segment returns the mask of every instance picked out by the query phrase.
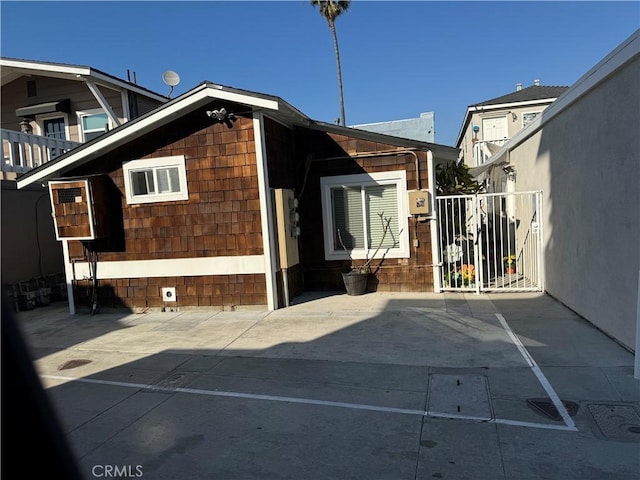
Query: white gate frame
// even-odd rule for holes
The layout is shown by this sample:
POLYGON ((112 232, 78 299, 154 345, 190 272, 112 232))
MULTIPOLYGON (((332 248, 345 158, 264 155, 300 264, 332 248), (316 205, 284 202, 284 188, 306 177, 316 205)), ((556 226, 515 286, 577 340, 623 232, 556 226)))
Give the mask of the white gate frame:
POLYGON ((542 195, 540 191, 528 191, 442 196, 435 198, 438 234, 438 244, 434 247, 440 249, 439 278, 439 291, 483 292, 492 291, 544 291, 543 237, 541 217, 542 211, 542 195), (510 263, 506 259, 511 256, 515 257, 510 263))

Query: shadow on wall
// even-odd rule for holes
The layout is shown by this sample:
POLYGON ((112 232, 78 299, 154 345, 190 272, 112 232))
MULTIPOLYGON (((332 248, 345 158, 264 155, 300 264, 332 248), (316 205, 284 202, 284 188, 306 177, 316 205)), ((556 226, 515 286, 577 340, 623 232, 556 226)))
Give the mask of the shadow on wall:
POLYGON ((638 272, 640 268, 639 193, 638 187, 640 146, 636 130, 640 122, 639 95, 640 59, 636 58, 602 80, 591 90, 545 124, 541 132, 535 168, 549 171, 548 185, 541 185, 547 196, 544 200, 546 291, 631 349, 634 345, 637 313, 638 272))

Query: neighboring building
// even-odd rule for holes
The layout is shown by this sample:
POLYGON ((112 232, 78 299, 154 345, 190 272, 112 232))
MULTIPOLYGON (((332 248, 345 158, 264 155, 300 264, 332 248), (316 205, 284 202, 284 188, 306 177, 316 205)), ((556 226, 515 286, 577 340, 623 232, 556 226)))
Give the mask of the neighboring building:
POLYGON ((370 288, 400 291, 434 291, 433 265, 437 263, 435 217, 431 215, 434 189, 434 163, 458 159, 457 149, 313 121, 280 98, 205 82, 148 113, 19 177, 18 188, 49 182, 55 214, 56 232, 64 247, 67 280, 72 299, 70 309, 92 305, 83 295, 97 293, 100 304, 136 308, 266 305, 270 310, 280 307, 302 290, 343 289, 341 274, 376 254, 370 288), (385 237, 379 214, 391 225, 385 237))
POLYGON ((2 131, 3 155, 2 171, 3 179, 16 177, 11 173, 22 173, 49 160, 81 143, 88 141, 121 124, 131 120, 165 102, 167 98, 137 85, 102 72, 91 67, 1 57, 0 61, 2 105, 0 120, 2 131))
POLYGON ((640 378, 640 288, 639 283, 640 261, 640 144, 640 36, 639 29, 610 54, 585 74, 529 125, 512 138, 484 164, 470 169, 471 173, 491 184, 502 185, 501 177, 508 176, 506 191, 521 192, 541 190, 543 196, 541 222, 544 249, 545 289, 553 296, 636 353, 636 377, 640 378))
POLYGON ((460 149, 463 162, 471 167, 483 164, 505 143, 519 131, 535 120, 556 98, 569 88, 565 86, 543 86, 536 79, 533 86, 522 88, 522 84, 517 84, 516 91, 496 98, 475 104, 468 107, 457 141, 456 146, 460 149))
POLYGON ((46 199, 46 189, 37 183, 26 191, 16 191, 15 176, 52 160, 86 141, 91 140, 165 102, 167 98, 137 85, 102 72, 91 67, 1 57, 0 62, 0 93, 2 100, 0 119, 3 159, 0 168, 0 177, 2 184, 2 284, 12 284, 63 272, 62 250, 52 234, 51 205, 46 199))
POLYGON ((434 112, 427 112, 421 113, 419 118, 407 119, 366 124, 354 125, 351 127, 358 129, 394 136, 416 140, 429 143, 435 143, 434 112))

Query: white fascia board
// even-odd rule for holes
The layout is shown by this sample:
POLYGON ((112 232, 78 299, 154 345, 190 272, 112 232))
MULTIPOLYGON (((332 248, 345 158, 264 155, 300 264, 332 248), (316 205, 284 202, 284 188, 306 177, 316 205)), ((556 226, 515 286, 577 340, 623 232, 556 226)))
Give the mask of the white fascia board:
POLYGON ((46 63, 34 62, 6 59, 0 59, 0 65, 4 67, 11 67, 29 70, 33 70, 45 72, 69 74, 70 75, 90 75, 91 71, 89 67, 62 65, 46 63))
POLYGON ((123 144, 129 139, 163 125, 172 120, 174 115, 191 107, 197 108, 198 104, 203 103, 212 98, 227 100, 265 109, 278 110, 278 102, 270 100, 223 90, 203 84, 187 97, 169 106, 164 107, 147 117, 133 123, 128 123, 122 126, 119 131, 115 131, 107 137, 86 148, 82 148, 76 154, 72 153, 62 161, 53 163, 50 168, 44 168, 39 172, 23 180, 18 179, 17 188, 19 189, 42 180, 72 165, 79 160, 100 152, 104 153, 123 144))
POLYGON ((223 100, 227 100, 232 102, 245 104, 251 106, 272 110, 279 110, 278 102, 273 100, 265 99, 249 95, 224 90, 212 86, 207 86, 211 97, 223 100))
POLYGON ((51 164, 50 168, 44 168, 38 173, 23 180, 17 179, 17 188, 19 189, 42 180, 47 177, 55 174, 61 170, 72 165, 80 159, 84 158, 101 151, 105 152, 117 147, 124 143, 128 139, 153 128, 164 125, 172 120, 172 116, 188 107, 198 103, 209 98, 208 92, 203 88, 183 100, 160 110, 149 116, 134 123, 127 123, 120 127, 120 131, 115 131, 106 138, 86 148, 79 147, 82 149, 74 154, 72 153, 62 161, 51 164))
POLYGON ((108 88, 117 90, 126 89, 147 97, 155 99, 159 101, 166 102, 168 98, 159 94, 137 87, 131 84, 95 71, 89 67, 81 66, 75 66, 55 64, 5 59, 0 59, 0 65, 3 67, 9 67, 18 68, 24 70, 30 70, 54 74, 54 73, 68 75, 74 79, 81 79, 78 77, 89 77, 93 79, 102 86, 108 88))
POLYGON ((468 110, 469 114, 481 112, 494 110, 498 110, 508 108, 520 107, 532 105, 536 105, 552 103, 557 97, 549 97, 547 98, 534 100, 514 102, 498 104, 481 105, 475 106, 470 106, 468 110))

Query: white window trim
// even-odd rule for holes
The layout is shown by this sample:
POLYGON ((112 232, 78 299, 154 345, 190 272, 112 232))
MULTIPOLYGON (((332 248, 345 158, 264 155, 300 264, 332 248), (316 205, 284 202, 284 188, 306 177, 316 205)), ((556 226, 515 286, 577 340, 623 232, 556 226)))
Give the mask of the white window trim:
POLYGON ((381 248, 376 254, 374 258, 410 258, 408 220, 408 196, 406 186, 406 172, 404 170, 326 177, 320 179, 323 216, 324 247, 325 260, 370 259, 376 249, 355 249, 345 252, 342 248, 333 250, 333 214, 331 194, 331 189, 337 187, 395 184, 397 188, 398 208, 398 225, 400 230, 398 234, 400 246, 393 248, 381 248))
POLYGON ((523 111, 520 116, 522 120, 521 124, 521 128, 526 128, 525 124, 524 126, 524 116, 528 114, 536 114, 535 118, 529 122, 529 125, 534 122, 534 121, 540 117, 540 114, 545 110, 538 110, 534 111, 523 111))
POLYGON ((69 123, 68 114, 63 112, 52 112, 52 113, 36 115, 35 118, 35 131, 34 133, 40 136, 45 136, 44 123, 45 120, 50 120, 58 118, 62 118, 64 120, 65 128, 65 140, 70 141, 70 130, 69 123))
POLYGON ((128 204, 154 203, 185 200, 189 199, 186 173, 185 156, 183 155, 145 159, 137 159, 123 163, 123 173, 125 188, 126 199, 128 204), (162 193, 155 193, 151 194, 134 196, 130 178, 130 172, 140 170, 163 168, 167 167, 178 167, 180 185, 181 189, 180 192, 162 193))
MULTIPOLYGON (((114 128, 110 117, 107 112, 100 108, 97 109, 93 109, 80 111, 76 111, 77 119, 78 130, 78 134, 79 138, 82 143, 86 142, 85 132, 82 120, 83 117, 86 116, 98 114, 103 114, 107 115, 108 130, 114 128)), ((89 133, 91 133, 98 130, 90 130, 89 133)))

